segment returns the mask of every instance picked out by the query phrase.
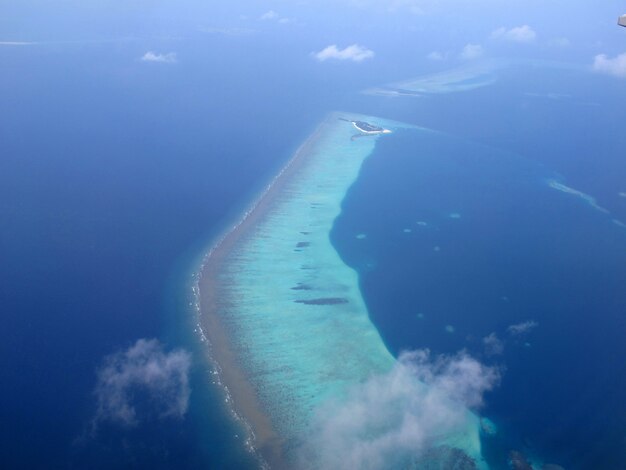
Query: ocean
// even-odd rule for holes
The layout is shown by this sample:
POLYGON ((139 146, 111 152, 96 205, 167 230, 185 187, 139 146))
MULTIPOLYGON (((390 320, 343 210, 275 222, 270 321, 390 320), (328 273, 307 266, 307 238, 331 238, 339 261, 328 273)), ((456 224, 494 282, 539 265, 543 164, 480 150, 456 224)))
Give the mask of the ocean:
MULTIPOLYGON (((236 70, 216 74, 214 68, 224 56, 209 47, 223 38, 201 34, 188 50, 166 41, 164 48, 177 47, 180 63, 173 67, 142 63, 139 58, 151 44, 83 44, 0 50, 4 66, 13 73, 2 75, 2 108, 12 110, 0 117, 0 209, 2 222, 0 275, 3 321, 0 337, 3 396, 0 414, 3 423, 0 440, 3 467, 17 468, 149 466, 155 468, 218 466, 222 468, 240 468, 251 461, 236 434, 242 435, 223 403, 223 392, 213 384, 206 352, 199 343, 191 307, 191 276, 203 253, 286 161, 326 112, 323 100, 311 100, 306 116, 290 108, 294 95, 285 96, 279 84, 287 79, 274 68, 266 68, 270 77, 253 87, 225 78, 251 74, 263 56, 253 55, 236 70), (96 373, 106 355, 129 348, 138 338, 158 338, 168 350, 180 347, 193 351, 190 408, 185 419, 151 422, 129 430, 115 426, 85 440, 96 412, 96 373), (36 71, 45 69, 45 81, 36 71)), ((227 45, 234 54, 248 46, 236 41, 227 45)), ((300 93, 310 99, 310 89, 300 93)))
POLYGON ((1 107, 12 112, 0 115, 0 292, 3 316, 0 344, 2 384, 0 455, 6 468, 173 468, 248 468, 257 464, 244 448, 241 428, 232 418, 195 328, 191 290, 194 270, 213 241, 235 221, 330 110, 345 109, 402 121, 443 132, 426 136, 403 130, 380 142, 345 199, 343 212, 336 222, 331 240, 346 263, 356 268, 369 314, 391 352, 428 347, 435 353, 453 353, 463 348, 503 370, 501 386, 487 395, 483 413, 498 425, 499 433, 483 442, 496 469, 511 448, 569 467, 619 467, 624 418, 623 341, 624 230, 610 219, 626 221, 625 170, 621 156, 624 91, 611 79, 573 71, 565 83, 560 72, 538 68, 524 78, 504 72, 496 84, 467 92, 395 100, 362 95, 358 91, 408 72, 409 65, 395 70, 365 69, 359 75, 340 67, 320 73, 308 55, 313 42, 287 44, 272 35, 256 40, 253 51, 247 38, 197 33, 190 42, 179 42, 174 38, 113 44, 70 44, 0 49, 3 65, 1 107), (167 350, 183 348, 191 352, 190 403, 184 419, 150 419, 132 428, 109 425, 89 433, 97 411, 94 390, 104 356, 129 348, 138 338, 158 338, 167 350), (147 49, 177 50, 176 67, 138 61, 147 49), (549 187, 551 179, 595 198, 603 213, 579 196, 549 187), (503 354, 486 354, 484 338, 493 333, 504 342, 503 354), (276 46, 296 58, 287 68, 273 53, 276 46), (536 322, 523 336, 511 337, 508 327, 536 322))
POLYGON ((559 96, 536 96, 535 83, 545 88, 555 71, 537 71, 522 85, 509 77, 493 87, 436 99, 428 97, 414 106, 426 115, 441 101, 454 101, 455 114, 461 119, 448 121, 447 129, 464 128, 455 134, 400 132, 391 139, 382 139, 344 200, 343 210, 334 227, 331 239, 346 263, 358 270, 361 289, 371 317, 392 353, 427 348, 436 354, 455 354, 462 349, 503 371, 500 386, 488 394, 481 414, 491 419, 499 430, 496 436, 483 436, 484 453, 493 468, 507 468, 509 450, 519 450, 533 462, 555 463, 567 468, 622 468, 625 457, 623 447, 624 394, 626 387, 623 362, 626 295, 622 287, 626 279, 626 228, 623 224, 626 205, 619 193, 626 171, 615 128, 616 108, 604 111, 622 90, 607 91, 598 78, 583 72, 568 73, 568 86, 557 87, 559 96))
POLYGON ((244 447, 243 429, 232 417, 197 332, 192 289, 200 261, 213 243, 234 223, 331 109, 352 107, 362 99, 357 92, 372 80, 372 71, 356 77, 347 69, 322 72, 308 55, 315 42, 310 38, 285 45, 281 34, 234 35, 195 30, 184 37, 122 38, 118 40, 65 41, 0 48, 3 69, 0 107, 11 111, 0 116, 0 293, 4 324, 0 333, 3 397, 0 414, 3 424, 0 446, 3 464, 11 468, 106 468, 123 466, 243 468, 257 464, 244 447), (192 354, 190 407, 184 419, 153 420, 131 428, 114 425, 90 435, 97 408, 95 393, 98 373, 106 356, 129 349, 140 338, 158 338, 167 352, 181 347, 192 354), (139 60, 149 50, 177 51, 176 64, 147 63, 139 60), (290 67, 275 58, 278 46, 289 59, 290 67), (322 85, 330 78, 337 84, 331 88, 322 85))

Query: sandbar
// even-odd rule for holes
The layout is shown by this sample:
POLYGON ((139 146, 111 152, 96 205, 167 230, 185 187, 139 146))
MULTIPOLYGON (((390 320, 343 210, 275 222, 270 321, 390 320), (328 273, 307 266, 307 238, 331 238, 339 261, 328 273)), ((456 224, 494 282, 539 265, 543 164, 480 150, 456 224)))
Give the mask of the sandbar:
POLYGON ((243 218, 214 245, 204 259, 198 282, 200 310, 200 326, 210 345, 210 354, 219 367, 220 378, 232 400, 234 412, 246 425, 251 436, 250 445, 262 459, 262 463, 273 468, 280 468, 285 466, 282 456, 282 442, 271 421, 260 404, 253 385, 248 379, 241 365, 230 337, 232 332, 228 331, 221 318, 221 311, 224 307, 225 300, 219 290, 220 286, 219 277, 224 268, 227 256, 238 242, 254 229, 255 225, 262 219, 288 181, 305 163, 316 140, 335 116, 332 115, 325 120, 296 152, 277 176, 246 212, 243 218))

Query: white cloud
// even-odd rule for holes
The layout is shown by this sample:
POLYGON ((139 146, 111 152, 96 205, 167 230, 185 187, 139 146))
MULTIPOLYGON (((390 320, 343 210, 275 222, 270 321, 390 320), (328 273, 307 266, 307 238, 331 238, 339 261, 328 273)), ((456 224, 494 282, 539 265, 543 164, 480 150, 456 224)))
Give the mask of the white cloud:
POLYGON ((272 10, 270 10, 260 16, 259 19, 260 20, 264 21, 278 19, 279 17, 278 13, 272 10))
POLYGON ((259 19, 261 21, 275 21, 281 24, 286 24, 295 22, 295 19, 286 17, 283 17, 273 10, 270 10, 260 16, 259 19))
POLYGON ((495 332, 492 332, 491 334, 483 338, 483 344, 485 349, 485 353, 489 356, 498 355, 503 353, 504 349, 504 344, 497 336, 495 332))
POLYGON ((156 339, 141 339, 125 351, 121 351, 106 357, 97 374, 97 383, 94 393, 97 399, 97 411, 92 423, 94 432, 100 423, 107 422, 129 427, 139 424, 142 419, 171 417, 180 418, 186 414, 190 392, 188 381, 188 375, 191 361, 190 354, 183 350, 177 350, 167 353, 156 339))
POLYGON ((595 56, 593 65, 593 69, 598 72, 607 74, 622 78, 626 78, 626 53, 622 53, 613 58, 609 58, 606 54, 600 54, 595 56))
POLYGON ((353 44, 343 49, 339 49, 336 45, 331 45, 320 51, 313 54, 316 59, 323 61, 330 59, 343 60, 350 60, 355 62, 359 62, 374 57, 375 53, 371 50, 357 44, 353 44))
POLYGON ((507 328, 507 332, 508 332, 512 335, 521 335, 527 333, 539 325, 537 322, 531 320, 513 325, 511 325, 507 328))
POLYGON ((438 51, 433 51, 427 55, 427 58, 434 61, 441 61, 446 59, 446 55, 438 51))
POLYGON ((140 60, 147 62, 166 63, 172 64, 177 62, 177 58, 176 53, 172 52, 164 54, 156 53, 152 51, 148 51, 142 56, 140 60))
POLYGON ((515 42, 524 43, 530 43, 535 41, 537 35, 535 31, 528 25, 524 25, 516 27, 508 29, 501 27, 497 29, 492 32, 491 37, 497 39, 503 39, 515 42))
POLYGON ((307 435, 307 445, 302 457, 308 461, 318 452, 316 467, 322 468, 353 469, 406 468, 433 446, 445 444, 447 438, 456 433, 465 433, 475 422, 468 409, 482 406, 484 393, 499 383, 499 375, 496 369, 485 366, 463 353, 450 357, 431 358, 428 350, 402 354, 390 373, 373 377, 352 389, 344 400, 328 403, 318 410, 312 430, 307 435))
POLYGON ((481 45, 473 44, 467 44, 463 49, 460 54, 460 58, 464 60, 471 60, 479 58, 484 54, 484 50, 481 45))

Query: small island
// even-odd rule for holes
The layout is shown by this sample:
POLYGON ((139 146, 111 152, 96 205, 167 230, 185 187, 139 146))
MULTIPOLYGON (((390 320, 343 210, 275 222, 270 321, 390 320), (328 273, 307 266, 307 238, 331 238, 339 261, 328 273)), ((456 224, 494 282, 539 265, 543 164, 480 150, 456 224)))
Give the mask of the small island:
POLYGON ((369 123, 364 121, 356 121, 350 120, 343 118, 338 118, 341 120, 352 123, 352 124, 357 130, 363 134, 368 135, 388 134, 392 132, 391 130, 380 127, 369 123))

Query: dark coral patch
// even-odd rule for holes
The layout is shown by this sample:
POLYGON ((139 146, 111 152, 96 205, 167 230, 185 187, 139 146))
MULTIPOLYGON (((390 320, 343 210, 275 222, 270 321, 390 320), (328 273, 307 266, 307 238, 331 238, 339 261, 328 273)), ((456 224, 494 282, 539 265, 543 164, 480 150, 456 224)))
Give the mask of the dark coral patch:
POLYGON ((312 286, 311 288, 309 285, 301 283, 298 283, 298 285, 294 287, 290 288, 293 290, 312 290, 312 286))

